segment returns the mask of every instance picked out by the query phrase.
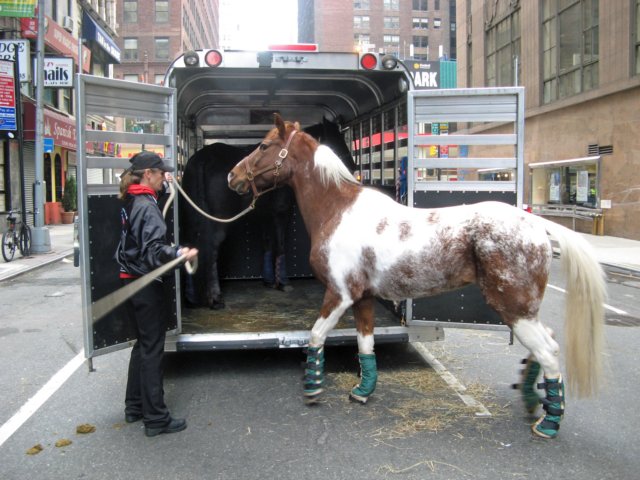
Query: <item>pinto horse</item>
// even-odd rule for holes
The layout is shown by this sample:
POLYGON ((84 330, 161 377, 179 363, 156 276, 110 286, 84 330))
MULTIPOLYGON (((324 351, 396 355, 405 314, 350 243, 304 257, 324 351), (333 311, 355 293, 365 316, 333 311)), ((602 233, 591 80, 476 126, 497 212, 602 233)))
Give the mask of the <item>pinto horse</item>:
MULTIPOLYGON (((203 147, 187 161, 182 183, 183 189, 196 204, 212 216, 226 219, 234 216, 249 206, 250 199, 240 197, 227 189, 227 172, 239 161, 256 148, 256 146, 235 146, 219 142, 203 147)), ((201 268, 196 271, 194 278, 186 277, 185 298, 188 305, 195 306, 205 305, 212 309, 220 309, 225 307, 219 276, 219 254, 229 232, 230 224, 215 222, 202 216, 185 202, 181 202, 181 236, 184 243, 196 246, 199 250, 201 268)), ((287 187, 266 193, 256 204, 255 209, 250 215, 261 226, 263 255, 262 276, 265 285, 283 290, 290 289, 285 260, 285 235, 293 212, 294 198, 291 188, 287 187)), ((323 118, 322 122, 304 129, 308 134, 332 146, 348 169, 355 170, 355 165, 337 125, 323 118)))
POLYGON ((377 373, 374 349, 374 298, 379 297, 393 301, 428 296, 456 289, 475 282, 487 301, 530 353, 521 388, 526 406, 532 410, 541 402, 545 412, 532 426, 533 433, 544 438, 556 437, 564 410, 564 384, 559 365, 559 347, 550 330, 539 321, 538 314, 547 282, 552 256, 549 233, 559 242, 564 266, 568 274, 566 329, 568 383, 582 396, 596 392, 601 371, 601 357, 605 287, 603 272, 590 247, 582 237, 559 225, 500 202, 490 202, 435 209, 410 208, 397 203, 385 195, 357 183, 331 150, 300 131, 298 123, 285 122, 276 114, 274 127, 256 149, 236 165, 228 175, 229 187, 240 194, 271 187, 277 174, 278 182, 292 187, 311 240, 310 262, 313 272, 326 289, 319 315, 311 331, 305 373, 304 395, 308 403, 315 401, 323 389, 324 342, 347 308, 352 307, 356 323, 361 379, 349 394, 352 400, 365 403, 376 387, 377 373), (541 368, 544 374, 545 398, 539 398, 534 384, 541 368))

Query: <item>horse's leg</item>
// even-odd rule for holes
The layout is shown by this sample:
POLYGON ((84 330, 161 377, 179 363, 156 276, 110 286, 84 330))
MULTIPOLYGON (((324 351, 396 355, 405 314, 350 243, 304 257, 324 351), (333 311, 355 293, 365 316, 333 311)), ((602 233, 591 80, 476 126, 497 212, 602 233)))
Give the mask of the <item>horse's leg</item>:
POLYGON ((557 435, 564 412, 564 383, 562 379, 558 357, 559 353, 559 347, 556 341, 552 338, 551 331, 535 319, 521 319, 513 324, 513 331, 515 335, 524 346, 529 349, 532 354, 542 367, 544 374, 544 381, 543 385, 547 395, 542 401, 545 414, 536 421, 531 427, 534 434, 544 438, 553 438, 557 435))
POLYGON ((358 354, 360 366, 361 376, 360 382, 351 391, 349 396, 350 400, 359 402, 364 404, 375 389, 377 381, 377 372, 376 359, 374 351, 374 297, 365 297, 353 304, 353 309, 356 325, 359 354, 358 354))
POLYGON ((335 292, 329 289, 326 290, 320 314, 311 331, 309 345, 307 349, 307 360, 304 379, 304 391, 305 403, 309 404, 316 403, 318 396, 323 392, 324 370, 324 345, 328 334, 335 326, 347 308, 353 303, 350 298, 345 299, 335 292))

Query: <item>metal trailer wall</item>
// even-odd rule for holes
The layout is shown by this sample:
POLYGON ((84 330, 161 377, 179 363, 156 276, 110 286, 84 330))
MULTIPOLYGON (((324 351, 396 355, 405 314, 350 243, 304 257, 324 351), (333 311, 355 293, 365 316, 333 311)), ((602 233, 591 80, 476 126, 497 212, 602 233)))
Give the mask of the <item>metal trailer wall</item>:
MULTIPOLYGON (((408 204, 415 207, 435 208, 474 203, 490 200, 504 202, 521 208, 523 200, 524 164, 524 89, 520 87, 503 88, 439 90, 409 92, 408 108, 409 127, 408 204), (417 181, 416 169, 425 167, 432 169, 501 169, 515 171, 515 178, 510 181, 417 181), (425 145, 504 146, 511 151, 510 157, 488 157, 420 158, 417 147, 425 145), (419 135, 420 125, 456 122, 460 128, 454 134, 425 136, 419 135), (511 133, 499 134, 486 132, 497 125, 511 125, 511 133)), ((421 324, 495 329, 502 328, 502 321, 496 312, 487 305, 478 287, 473 285, 455 291, 427 298, 407 300, 407 319, 409 324, 421 324)))

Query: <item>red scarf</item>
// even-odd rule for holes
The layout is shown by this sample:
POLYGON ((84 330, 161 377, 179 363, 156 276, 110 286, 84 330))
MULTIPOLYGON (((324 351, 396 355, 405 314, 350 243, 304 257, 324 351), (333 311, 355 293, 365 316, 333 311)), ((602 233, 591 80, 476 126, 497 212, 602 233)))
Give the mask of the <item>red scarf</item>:
POLYGON ((150 194, 157 199, 157 192, 152 189, 151 187, 139 184, 132 184, 127 188, 127 193, 133 195, 150 194))

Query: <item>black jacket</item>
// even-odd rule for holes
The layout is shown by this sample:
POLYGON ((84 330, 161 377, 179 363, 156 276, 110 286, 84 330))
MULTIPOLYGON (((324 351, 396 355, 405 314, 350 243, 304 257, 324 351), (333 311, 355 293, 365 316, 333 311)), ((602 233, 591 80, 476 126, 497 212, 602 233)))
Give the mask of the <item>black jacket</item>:
POLYGON ((135 195, 129 193, 125 201, 125 206, 121 209, 122 225, 121 239, 114 257, 121 266, 120 271, 131 275, 140 276, 144 275, 176 258, 178 248, 168 245, 166 236, 167 228, 160 209, 155 198, 150 194, 143 193, 135 195))

